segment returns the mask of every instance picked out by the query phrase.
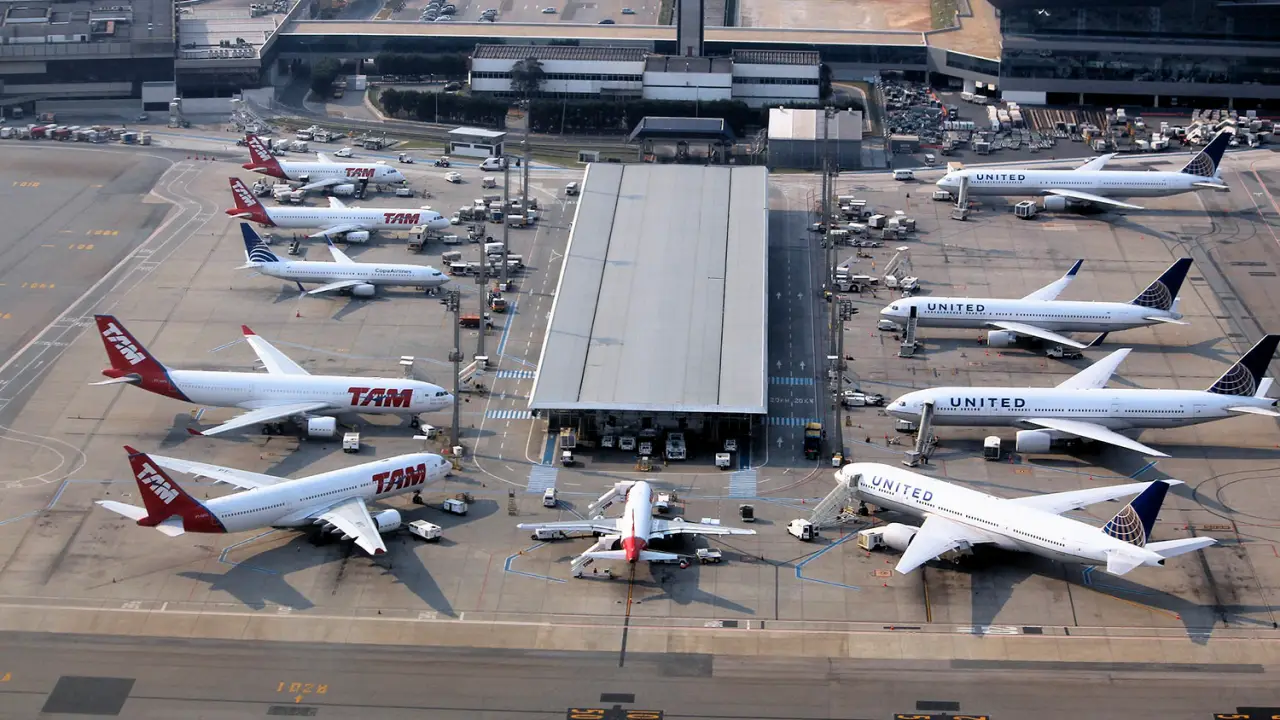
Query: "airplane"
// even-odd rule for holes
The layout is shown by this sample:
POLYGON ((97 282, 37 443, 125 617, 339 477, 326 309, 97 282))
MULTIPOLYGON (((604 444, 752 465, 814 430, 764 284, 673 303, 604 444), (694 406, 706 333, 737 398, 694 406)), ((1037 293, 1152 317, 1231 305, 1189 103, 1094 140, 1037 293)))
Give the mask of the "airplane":
POLYGON ((445 477, 452 467, 441 455, 426 453, 407 454, 297 479, 290 479, 220 466, 147 454, 125 446, 144 507, 106 500, 95 501, 98 505, 136 521, 139 526, 152 527, 170 537, 191 533, 236 533, 265 528, 314 529, 321 533, 340 534, 374 556, 387 552, 381 535, 401 527, 400 512, 388 508, 372 516, 366 503, 413 491, 418 500, 424 487, 445 477), (231 484, 244 490, 201 503, 163 472, 167 469, 231 484))
POLYGON ((394 184, 407 182, 406 178, 397 168, 381 163, 363 163, 335 162, 322 153, 317 153, 318 162, 282 161, 273 156, 263 140, 254 134, 247 134, 246 141, 252 161, 241 166, 245 169, 278 179, 305 183, 299 189, 306 191, 343 185, 353 186, 363 180, 375 184, 394 184))
POLYGON ((331 239, 326 239, 334 262, 282 260, 274 254, 248 223, 240 223, 245 247, 246 262, 236 269, 256 269, 263 275, 294 281, 302 294, 313 296, 336 291, 349 293, 356 297, 373 297, 378 286, 411 286, 430 289, 440 287, 449 281, 449 277, 433 267, 420 265, 356 262, 335 246, 331 239), (302 282, 321 282, 321 286, 308 290, 302 286, 302 282))
POLYGON ((1028 552, 1057 561, 1104 565, 1108 573, 1121 576, 1140 566, 1163 566, 1167 559, 1214 545, 1215 539, 1200 537, 1150 542, 1153 527, 1169 486, 1184 484, 1177 480, 1160 480, 1007 499, 990 495, 898 468, 878 463, 852 463, 835 472, 837 481, 853 490, 861 501, 925 520, 919 528, 895 523, 884 526, 882 538, 888 546, 903 553, 895 569, 903 575, 936 558, 965 553, 977 545, 988 544, 1007 550, 1028 552), (1062 516, 1065 512, 1134 494, 1138 495, 1101 528, 1062 516))
POLYGON ((1197 191, 1202 189, 1229 190, 1219 177, 1221 160, 1233 134, 1231 130, 1225 129, 1220 132, 1178 172, 1158 171, 1102 170, 1115 154, 1102 155, 1073 170, 1032 169, 1012 167, 970 168, 950 171, 935 185, 958 196, 962 179, 967 178, 967 194, 974 196, 1049 196, 1044 199, 1045 210, 1061 211, 1075 205, 1102 205, 1114 208, 1141 210, 1140 206, 1119 201, 1113 198, 1146 197, 1161 197, 1197 191))
POLYGON ((600 534, 601 538, 592 548, 575 559, 574 565, 586 560, 624 560, 631 565, 639 561, 673 561, 682 559, 680 555, 646 549, 649 541, 680 534, 693 535, 754 535, 756 531, 717 525, 653 518, 653 495, 651 486, 645 481, 621 481, 587 508, 590 519, 558 522, 518 524, 518 528, 528 530, 554 530, 600 534), (618 519, 606 519, 600 515, 619 497, 625 497, 623 512, 618 519))
POLYGON ((189 428, 191 435, 211 436, 263 423, 263 435, 283 431, 276 422, 288 418, 303 418, 308 435, 328 437, 334 434, 336 422, 333 417, 316 417, 315 412, 351 412, 375 414, 413 414, 436 411, 450 406, 455 398, 438 385, 410 379, 312 375, 246 326, 241 326, 244 337, 265 368, 267 373, 181 370, 171 369, 162 364, 112 315, 95 315, 97 327, 111 365, 101 373, 109 379, 90 384, 100 386, 130 384, 159 395, 204 406, 241 408, 248 411, 218 426, 201 431, 189 428))
POLYGON ((1084 260, 1078 260, 1063 277, 1020 299, 940 297, 920 297, 897 300, 880 311, 881 317, 901 325, 907 324, 911 308, 916 308, 918 327, 987 328, 987 344, 991 347, 1007 347, 1013 345, 1019 336, 1028 336, 1080 349, 1101 344, 1099 339, 1087 345, 1068 338, 1054 331, 1088 331, 1105 333, 1164 323, 1185 325, 1176 309, 1178 294, 1192 262, 1189 257, 1178 260, 1131 302, 1061 301, 1055 299, 1075 277, 1084 260))
POLYGON ((1267 396, 1274 381, 1264 376, 1280 341, 1278 333, 1264 336, 1206 390, 1148 389, 1112 389, 1104 386, 1131 349, 1124 348, 1114 352, 1053 388, 982 387, 941 387, 910 392, 897 399, 885 409, 893 417, 918 421, 926 401, 934 404, 934 425, 971 426, 1008 426, 1026 428, 1016 433, 1016 451, 1028 453, 1048 452, 1053 441, 1073 437, 1104 442, 1151 456, 1169 457, 1121 433, 1151 428, 1168 428, 1190 426, 1243 414, 1278 417, 1277 400, 1267 396))
POLYGON ((232 177, 230 183, 236 207, 223 211, 231 217, 250 220, 264 227, 276 227, 288 229, 303 229, 320 228, 319 232, 312 233, 307 237, 340 237, 351 243, 367 242, 371 232, 381 230, 397 230, 406 231, 416 226, 423 226, 432 231, 444 230, 450 226, 449 220, 438 213, 425 208, 413 209, 363 208, 350 207, 335 197, 329 197, 329 208, 309 207, 265 207, 241 179, 232 177))

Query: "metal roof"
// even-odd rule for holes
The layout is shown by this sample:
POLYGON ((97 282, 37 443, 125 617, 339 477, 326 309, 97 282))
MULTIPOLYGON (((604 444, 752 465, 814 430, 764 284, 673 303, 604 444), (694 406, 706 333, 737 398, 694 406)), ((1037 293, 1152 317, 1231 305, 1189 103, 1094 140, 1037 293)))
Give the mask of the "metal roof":
POLYGON ((762 167, 732 167, 596 163, 588 166, 557 290, 529 407, 536 409, 765 414, 767 410, 767 170, 762 167))
POLYGON ((735 136, 732 130, 722 118, 644 117, 629 136, 629 142, 646 139, 699 139, 733 141, 735 136))
POLYGON ((644 48, 626 47, 604 47, 553 45, 477 45, 471 57, 478 59, 497 59, 524 60, 531 57, 540 60, 591 61, 620 61, 643 62, 648 53, 644 48))
POLYGON ((729 57, 694 57, 651 55, 646 59, 645 72, 683 73, 730 73, 732 69, 732 63, 729 57))
POLYGON ((815 51, 758 50, 735 50, 731 53, 734 63, 751 64, 796 65, 820 66, 820 54, 815 51))
POLYGON ((474 127, 458 127, 449 131, 447 135, 461 137, 470 137, 494 140, 499 140, 505 138, 507 132, 474 127))
MULTIPOLYGON (((820 140, 823 135, 823 124, 822 111, 814 109, 796 109, 772 108, 769 113, 768 140, 820 140)), ((838 111, 827 126, 828 138, 832 140, 849 140, 858 141, 862 140, 863 122, 862 111, 838 111)))

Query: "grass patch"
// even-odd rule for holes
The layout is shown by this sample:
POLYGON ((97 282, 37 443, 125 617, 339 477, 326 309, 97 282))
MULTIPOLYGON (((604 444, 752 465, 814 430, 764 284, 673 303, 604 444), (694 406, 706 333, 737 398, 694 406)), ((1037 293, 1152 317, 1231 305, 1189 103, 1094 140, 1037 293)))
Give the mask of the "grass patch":
POLYGON ((933 30, 940 30, 956 27, 957 0, 930 0, 931 10, 931 25, 933 30))

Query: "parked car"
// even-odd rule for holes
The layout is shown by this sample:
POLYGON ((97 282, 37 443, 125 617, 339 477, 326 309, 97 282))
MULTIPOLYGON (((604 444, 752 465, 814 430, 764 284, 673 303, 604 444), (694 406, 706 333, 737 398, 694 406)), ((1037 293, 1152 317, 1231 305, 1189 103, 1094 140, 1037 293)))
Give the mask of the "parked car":
POLYGON ((598 24, 605 25, 609 25, 616 24, 614 20, 607 18, 599 21, 598 24))
POLYGON ((456 184, 460 184, 462 182, 462 178, 461 174, 455 171, 447 173, 445 177, 446 181, 456 184))
POLYGON ((443 7, 439 10, 440 14, 446 16, 450 16, 456 14, 457 10, 453 5, 443 7))
POLYGON ((443 87, 443 92, 456 92, 462 90, 462 83, 460 82, 454 81, 446 83, 443 87))
POLYGON ((547 7, 542 9, 542 14, 555 14, 557 11, 557 9, 553 7, 547 7))
POLYGON ((636 11, 634 9, 627 7, 621 8, 621 14, 626 15, 635 15, 636 11))

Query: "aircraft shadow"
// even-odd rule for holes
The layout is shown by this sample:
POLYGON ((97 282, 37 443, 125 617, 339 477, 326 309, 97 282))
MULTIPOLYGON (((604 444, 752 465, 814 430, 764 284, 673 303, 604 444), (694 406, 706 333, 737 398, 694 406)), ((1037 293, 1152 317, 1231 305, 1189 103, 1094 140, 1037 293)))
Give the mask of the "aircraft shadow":
POLYGON ((702 590, 699 585, 701 566, 695 562, 685 569, 680 569, 677 565, 649 564, 650 580, 641 579, 639 571, 634 582, 636 586, 663 590, 658 594, 644 598, 645 602, 666 599, 678 605, 685 606, 696 604, 706 605, 746 615, 754 616, 756 611, 715 594, 702 590))

